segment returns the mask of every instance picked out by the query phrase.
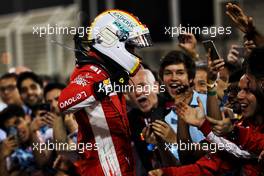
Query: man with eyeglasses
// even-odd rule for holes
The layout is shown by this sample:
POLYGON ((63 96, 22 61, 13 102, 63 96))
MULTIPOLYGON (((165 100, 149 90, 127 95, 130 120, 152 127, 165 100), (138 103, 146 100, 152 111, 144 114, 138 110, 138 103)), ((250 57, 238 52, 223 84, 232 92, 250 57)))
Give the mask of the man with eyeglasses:
MULTIPOLYGON (((0 97, 4 104, 0 110, 1 110, 6 107, 6 105, 14 104, 19 106, 22 107, 23 107, 23 101, 22 101, 16 85, 17 81, 17 75, 14 73, 6 73, 0 77, 0 97)), ((1 129, 0 130, 0 141, 4 140, 6 137, 6 136, 5 132, 1 129)))
POLYGON ((2 76, 1 75, 0 82, 0 96, 2 100, 6 105, 15 104, 22 107, 23 105, 23 101, 22 101, 16 85, 17 81, 17 75, 14 73, 7 73, 2 76))

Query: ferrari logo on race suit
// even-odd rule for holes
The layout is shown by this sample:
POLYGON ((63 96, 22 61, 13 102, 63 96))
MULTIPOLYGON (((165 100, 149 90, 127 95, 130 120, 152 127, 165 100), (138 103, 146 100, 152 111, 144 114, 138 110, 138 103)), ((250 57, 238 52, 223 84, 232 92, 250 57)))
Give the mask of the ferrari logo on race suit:
POLYGON ((91 76, 90 77, 88 72, 87 74, 83 75, 79 75, 70 83, 76 83, 74 84, 80 85, 84 87, 85 86, 89 83, 88 79, 90 78, 94 78, 91 76))

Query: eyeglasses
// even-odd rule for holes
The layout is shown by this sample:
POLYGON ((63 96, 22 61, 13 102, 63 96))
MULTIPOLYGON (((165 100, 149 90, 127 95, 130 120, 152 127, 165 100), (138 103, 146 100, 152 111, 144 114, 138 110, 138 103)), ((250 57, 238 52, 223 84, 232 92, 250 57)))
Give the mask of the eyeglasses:
POLYGON ((15 90, 17 88, 16 85, 10 85, 6 86, 0 87, 0 92, 2 93, 6 91, 10 92, 15 90))

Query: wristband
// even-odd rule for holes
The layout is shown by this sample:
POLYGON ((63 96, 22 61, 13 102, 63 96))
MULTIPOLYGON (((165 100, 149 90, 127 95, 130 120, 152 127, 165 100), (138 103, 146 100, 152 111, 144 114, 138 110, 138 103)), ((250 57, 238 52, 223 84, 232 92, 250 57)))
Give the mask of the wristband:
POLYGON ((207 94, 207 96, 216 96, 217 94, 217 92, 215 91, 208 91, 207 94))

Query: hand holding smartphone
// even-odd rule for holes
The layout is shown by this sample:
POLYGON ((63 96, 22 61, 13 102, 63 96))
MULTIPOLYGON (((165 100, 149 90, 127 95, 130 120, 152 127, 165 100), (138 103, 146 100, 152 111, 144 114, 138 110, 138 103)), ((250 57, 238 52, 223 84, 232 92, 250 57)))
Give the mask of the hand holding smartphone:
POLYGON ((43 112, 39 112, 41 113, 38 115, 43 116, 46 114, 46 113, 51 111, 50 104, 48 103, 41 103, 43 104, 39 104, 37 108, 39 110, 43 112))
POLYGON ((17 141, 18 141, 18 131, 16 127, 9 127, 7 130, 7 136, 10 137, 11 137, 17 141))
POLYGON ((220 57, 216 48, 213 41, 211 40, 205 40, 207 41, 202 41, 203 44, 206 51, 206 52, 210 52, 210 57, 212 61, 215 60, 220 59, 220 57))
POLYGON ((48 103, 44 103, 39 105, 39 110, 43 110, 49 112, 51 111, 50 104, 48 103))

